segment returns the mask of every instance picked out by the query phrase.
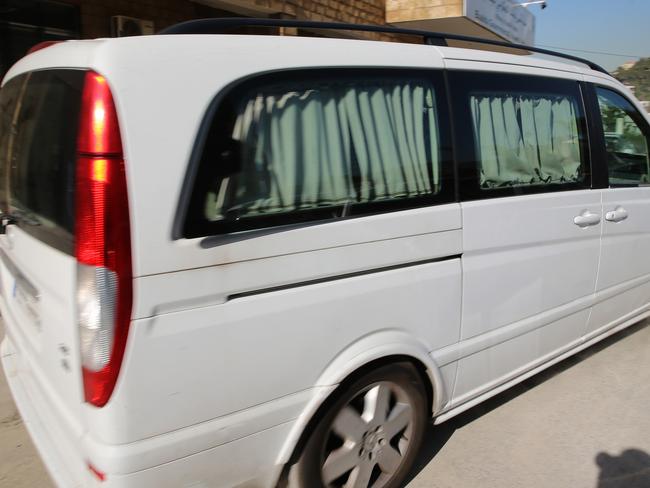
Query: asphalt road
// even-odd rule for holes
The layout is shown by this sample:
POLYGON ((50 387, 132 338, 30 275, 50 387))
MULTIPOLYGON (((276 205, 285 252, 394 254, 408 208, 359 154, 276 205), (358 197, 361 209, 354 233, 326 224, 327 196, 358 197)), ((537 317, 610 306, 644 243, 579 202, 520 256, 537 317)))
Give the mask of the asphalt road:
MULTIPOLYGON (((650 488, 650 326, 644 322, 612 337, 506 392, 439 426, 429 428, 416 472, 407 487, 417 488, 650 488)), ((2 374, 0 378, 0 488, 49 488, 53 487, 20 420, 2 374)))

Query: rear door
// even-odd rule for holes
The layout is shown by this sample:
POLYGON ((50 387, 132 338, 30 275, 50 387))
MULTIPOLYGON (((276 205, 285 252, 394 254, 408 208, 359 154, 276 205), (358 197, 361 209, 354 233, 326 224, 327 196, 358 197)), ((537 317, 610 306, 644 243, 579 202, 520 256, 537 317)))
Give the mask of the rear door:
POLYGON ((81 374, 75 307, 76 260, 73 256, 73 226, 74 179, 78 120, 84 72, 79 70, 44 70, 20 75, 6 82, 0 93, 0 195, 3 214, 3 232, 0 239, 1 310, 7 333, 18 353, 21 368, 32 376, 41 395, 50 405, 50 409, 63 416, 74 430, 78 430, 82 398, 81 374))
POLYGON ((647 310, 650 304, 650 128, 647 117, 622 93, 610 86, 595 84, 587 86, 591 94, 596 130, 594 141, 598 146, 598 155, 602 163, 604 176, 603 205, 603 228, 602 251, 596 293, 596 301, 587 331, 587 337, 597 335, 603 331, 647 310))
POLYGON ((601 227, 601 195, 599 190, 592 190, 585 114, 579 82, 570 79, 482 72, 450 72, 457 142, 460 152, 460 171, 463 229, 463 287, 461 337, 454 404, 459 404, 507 381, 577 344, 586 326, 597 275, 601 227))

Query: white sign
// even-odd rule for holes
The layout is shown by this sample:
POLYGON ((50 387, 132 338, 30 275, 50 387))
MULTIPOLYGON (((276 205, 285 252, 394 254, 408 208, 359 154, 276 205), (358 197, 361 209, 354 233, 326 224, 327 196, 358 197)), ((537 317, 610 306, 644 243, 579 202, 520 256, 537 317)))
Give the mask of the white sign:
POLYGON ((520 6, 518 1, 510 0, 465 0, 465 16, 470 19, 511 42, 530 45, 534 44, 535 17, 526 7, 520 6))

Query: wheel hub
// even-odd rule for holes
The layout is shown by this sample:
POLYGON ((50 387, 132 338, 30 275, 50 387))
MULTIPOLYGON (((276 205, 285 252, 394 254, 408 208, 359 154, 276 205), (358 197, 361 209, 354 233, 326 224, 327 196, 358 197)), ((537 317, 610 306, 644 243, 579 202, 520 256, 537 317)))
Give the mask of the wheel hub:
POLYGON ((361 444, 360 457, 366 456, 375 457, 382 449, 386 442, 381 426, 374 429, 367 431, 363 436, 361 444))

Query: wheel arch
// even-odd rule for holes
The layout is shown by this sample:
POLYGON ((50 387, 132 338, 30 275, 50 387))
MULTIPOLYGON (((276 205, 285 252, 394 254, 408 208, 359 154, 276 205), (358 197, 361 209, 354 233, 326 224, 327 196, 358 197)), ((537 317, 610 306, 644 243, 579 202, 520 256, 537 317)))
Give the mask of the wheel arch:
POLYGON ((320 418, 329 405, 336 400, 337 391, 371 369, 388 364, 408 362, 416 369, 426 389, 431 415, 440 410, 446 399, 446 394, 440 371, 424 344, 408 334, 400 331, 381 331, 362 338, 339 353, 324 369, 315 384, 315 393, 295 423, 278 457, 278 464, 285 465, 284 475, 288 474, 288 469, 295 461, 302 447, 320 418))

